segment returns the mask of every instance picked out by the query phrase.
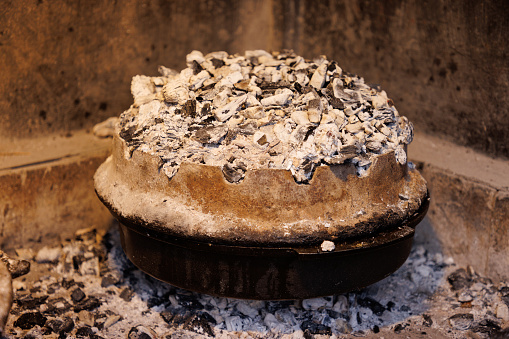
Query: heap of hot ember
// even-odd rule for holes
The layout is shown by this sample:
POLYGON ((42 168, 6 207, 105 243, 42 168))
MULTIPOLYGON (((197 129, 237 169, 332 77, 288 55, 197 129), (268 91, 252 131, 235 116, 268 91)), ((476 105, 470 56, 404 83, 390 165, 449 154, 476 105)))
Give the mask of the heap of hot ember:
POLYGON ((160 66, 160 77, 134 76, 131 88, 135 103, 121 115, 121 137, 127 142, 131 153, 136 149, 159 157, 164 161, 163 170, 169 178, 174 176, 183 161, 221 167, 228 182, 238 182, 243 179, 246 170, 264 168, 290 170, 296 181, 304 183, 310 180, 316 167, 350 162, 355 165, 359 176, 365 175, 374 156, 393 151, 399 164, 407 164, 405 146, 411 142, 413 135, 412 126, 405 117, 400 116, 393 103, 379 87, 366 85, 362 77, 344 72, 335 61, 330 61, 323 57, 310 61, 289 51, 268 53, 262 50, 246 51, 244 55, 229 55, 225 52, 215 52, 205 55, 195 50, 186 57, 188 67, 179 72, 160 66))

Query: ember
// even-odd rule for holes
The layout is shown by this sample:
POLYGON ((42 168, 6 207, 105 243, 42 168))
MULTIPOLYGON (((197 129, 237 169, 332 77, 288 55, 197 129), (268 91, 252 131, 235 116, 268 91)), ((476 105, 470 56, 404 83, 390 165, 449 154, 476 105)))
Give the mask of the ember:
POLYGON ((457 267, 450 258, 443 258, 439 252, 431 252, 418 243, 412 251, 409 260, 393 275, 361 291, 314 299, 279 301, 258 301, 221 298, 185 291, 155 280, 134 267, 124 255, 120 244, 118 231, 114 229, 102 236, 84 239, 80 236, 51 249, 61 254, 57 262, 37 262, 32 257, 32 272, 24 278, 20 277, 14 280, 14 302, 4 333, 5 338, 81 337, 90 338, 168 338, 176 336, 195 338, 217 337, 244 338, 306 338, 321 334, 337 337, 347 334, 358 336, 390 336, 392 331, 412 337, 425 333, 439 337, 464 337, 476 334, 482 338, 503 337, 509 318, 507 311, 509 286, 495 284, 472 271, 457 267), (81 255, 99 264, 98 270, 84 272, 72 265, 72 257, 81 255), (459 286, 453 284, 459 272, 468 272, 465 276, 472 284, 459 286), (471 297, 471 303, 467 308, 461 307, 465 293, 471 297), (120 278, 108 287, 102 282, 110 277, 120 278))

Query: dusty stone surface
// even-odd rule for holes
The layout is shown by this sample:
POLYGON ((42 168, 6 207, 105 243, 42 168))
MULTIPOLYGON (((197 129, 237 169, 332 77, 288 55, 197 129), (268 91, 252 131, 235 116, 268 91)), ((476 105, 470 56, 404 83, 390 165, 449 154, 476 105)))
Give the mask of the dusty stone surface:
POLYGON ((0 153, 0 223, 0 247, 6 251, 18 247, 21 243, 32 244, 35 250, 43 246, 72 235, 75 230, 91 223, 105 227, 110 224, 111 216, 97 198, 94 192, 92 177, 96 169, 108 154, 111 141, 100 139, 83 131, 72 136, 59 138, 49 137, 2 144, 9 146, 9 151, 0 153))
POLYGON ((454 257, 459 263, 472 265, 476 270, 496 280, 509 278, 509 237, 509 182, 504 174, 509 172, 509 162, 501 159, 494 159, 465 147, 459 146, 442 139, 420 133, 416 133, 413 143, 409 147, 410 159, 416 163, 427 180, 433 197, 428 216, 433 227, 429 228, 430 233, 436 232, 442 243, 444 252, 454 257), (442 227, 447 223, 449 227, 442 227))
POLYGON ((509 278, 509 268, 508 264, 509 252, 509 201, 507 191, 498 189, 487 184, 478 182, 430 164, 424 164, 421 171, 428 182, 432 197, 428 217, 443 247, 444 253, 453 256, 459 264, 470 264, 479 272, 488 276, 497 281, 509 278))
POLYGON ((408 147, 408 151, 410 155, 409 159, 415 163, 422 163, 429 164, 435 167, 463 177, 472 182, 482 183, 502 192, 509 191, 509 181, 505 173, 509 173, 509 161, 502 158, 494 158, 480 152, 475 151, 470 148, 458 145, 441 138, 427 134, 417 132, 412 143, 408 147))

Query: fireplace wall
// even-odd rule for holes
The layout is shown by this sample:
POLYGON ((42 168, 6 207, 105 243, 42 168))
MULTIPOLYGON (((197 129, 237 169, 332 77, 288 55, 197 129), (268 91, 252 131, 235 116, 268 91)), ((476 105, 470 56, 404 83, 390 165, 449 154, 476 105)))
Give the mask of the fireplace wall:
POLYGON ((436 1, 304 1, 292 0, 218 1, 157 1, 87 2, 34 0, 25 2, 5 1, 0 10, 0 247, 13 248, 30 242, 36 245, 69 234, 86 224, 107 227, 111 218, 95 197, 91 177, 99 163, 108 155, 108 140, 98 140, 89 133, 93 125, 128 108, 132 101, 129 90, 131 77, 137 74, 156 75, 158 64, 178 69, 184 67, 185 55, 192 50, 242 52, 247 49, 277 50, 288 47, 309 58, 323 54, 338 61, 344 70, 364 76, 367 82, 380 84, 394 100, 400 112, 414 122, 420 147, 410 148, 410 158, 420 166, 429 183, 433 199, 429 220, 442 243, 443 251, 497 279, 509 277, 509 195, 508 191, 509 71, 507 60, 509 49, 509 5, 500 0, 458 2, 450 0, 436 1), (431 153, 429 143, 435 146, 431 153))

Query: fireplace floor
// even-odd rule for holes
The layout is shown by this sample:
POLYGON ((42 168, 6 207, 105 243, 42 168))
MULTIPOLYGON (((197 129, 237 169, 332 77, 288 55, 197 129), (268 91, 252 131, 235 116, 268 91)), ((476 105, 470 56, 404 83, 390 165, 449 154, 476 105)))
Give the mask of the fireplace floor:
POLYGON ((100 234, 93 228, 78 231, 75 238, 63 242, 60 246, 42 249, 34 254, 26 249, 18 251, 19 255, 31 260, 31 273, 13 280, 14 301, 3 338, 200 338, 205 337, 234 338, 324 338, 330 337, 403 338, 467 338, 509 337, 509 282, 494 284, 488 279, 481 277, 470 268, 460 268, 449 258, 419 242, 415 243, 408 260, 396 273, 361 291, 315 299, 284 301, 254 301, 212 297, 179 289, 146 275, 129 262, 122 250, 117 227, 112 227, 106 234, 100 234))

